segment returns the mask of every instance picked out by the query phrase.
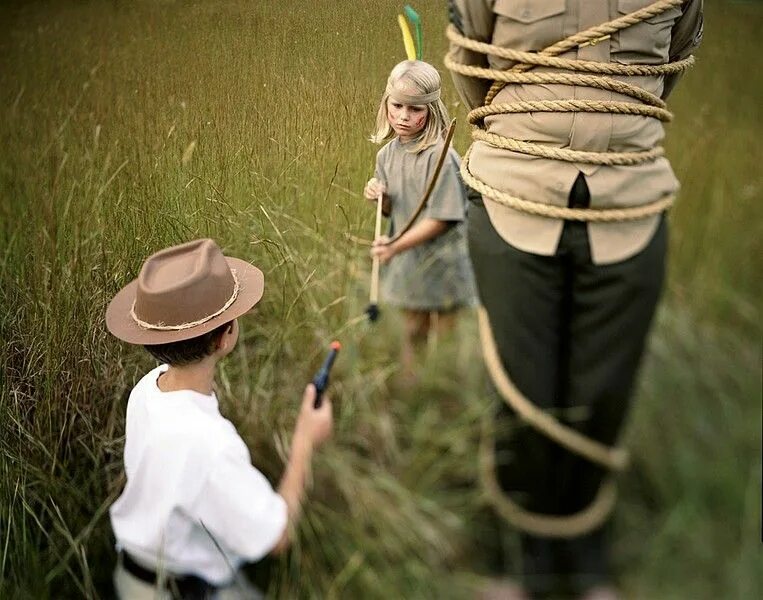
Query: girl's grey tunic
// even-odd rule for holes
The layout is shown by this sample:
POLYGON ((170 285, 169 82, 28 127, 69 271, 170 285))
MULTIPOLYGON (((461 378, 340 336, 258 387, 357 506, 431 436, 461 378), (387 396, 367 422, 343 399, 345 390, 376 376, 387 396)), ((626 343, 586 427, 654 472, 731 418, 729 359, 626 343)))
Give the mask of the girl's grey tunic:
MULTIPOLYGON (((460 161, 458 153, 450 148, 434 190, 416 222, 429 218, 451 222, 451 226, 444 234, 394 256, 383 269, 382 301, 402 308, 414 310, 443 311, 474 304, 475 286, 466 243, 466 224, 467 196, 459 173, 460 161)), ((416 141, 403 143, 396 137, 377 153, 375 177, 384 183, 391 203, 390 237, 406 224, 420 202, 441 153, 444 140, 417 153, 409 151, 416 145, 416 141)))

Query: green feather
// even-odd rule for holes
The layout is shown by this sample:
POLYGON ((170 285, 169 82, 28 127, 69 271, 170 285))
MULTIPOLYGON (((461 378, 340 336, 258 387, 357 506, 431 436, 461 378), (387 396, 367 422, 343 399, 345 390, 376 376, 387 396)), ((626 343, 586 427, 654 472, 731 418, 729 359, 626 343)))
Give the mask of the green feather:
POLYGON ((418 60, 423 60, 423 36, 421 20, 417 12, 409 5, 404 5, 404 11, 408 19, 414 27, 416 38, 416 45, 417 49, 416 56, 418 60))

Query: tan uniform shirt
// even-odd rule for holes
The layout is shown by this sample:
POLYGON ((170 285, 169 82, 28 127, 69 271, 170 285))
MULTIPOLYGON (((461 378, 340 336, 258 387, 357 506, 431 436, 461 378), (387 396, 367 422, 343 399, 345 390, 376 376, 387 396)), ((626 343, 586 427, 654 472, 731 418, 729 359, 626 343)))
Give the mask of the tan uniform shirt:
MULTIPOLYGON (((488 185, 524 199, 566 207, 569 193, 579 172, 584 172, 591 195, 591 207, 620 207, 647 203, 677 191, 679 185, 666 158, 631 166, 599 166, 530 156, 476 142, 470 158, 469 170, 488 185)), ((538 51, 571 35, 652 4, 654 0, 451 0, 460 15, 464 36, 520 51, 538 51)), ((520 113, 495 115, 484 119, 487 131, 511 138, 574 150, 600 152, 632 152, 648 150, 659 144, 665 135, 661 122, 650 117, 593 113, 520 113)), ((612 35, 611 39, 562 54, 564 58, 628 64, 661 64, 687 57, 700 43, 702 31, 702 0, 689 0, 681 7, 675 8, 612 35)), ((564 221, 522 213, 486 199, 485 205, 495 229, 508 243, 524 251, 542 255, 554 255, 560 238, 564 221)), ((644 248, 656 230, 659 215, 636 221, 588 224, 591 255, 596 265, 623 261, 644 248)), ((524 84, 507 84, 497 95, 492 103, 568 99, 635 101, 617 93, 580 86, 524 84)), ((490 82, 452 74, 458 93, 470 109, 482 105, 490 82)), ((677 77, 647 76, 643 77, 617 77, 665 99, 677 77)), ((514 65, 511 61, 487 56, 452 46, 457 61, 476 66, 506 69, 514 65)), ((535 72, 554 69, 536 66, 535 72)))

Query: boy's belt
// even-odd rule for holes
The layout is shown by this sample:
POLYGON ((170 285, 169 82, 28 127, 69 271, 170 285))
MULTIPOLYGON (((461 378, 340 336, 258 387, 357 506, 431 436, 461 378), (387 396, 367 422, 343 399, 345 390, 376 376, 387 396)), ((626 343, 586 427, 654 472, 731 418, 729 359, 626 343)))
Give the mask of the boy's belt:
MULTIPOLYGON (((167 574, 163 578, 164 587, 172 594, 173 599, 182 600, 201 600, 211 598, 218 587, 195 575, 184 575, 180 576, 167 574)), ((139 564, 127 553, 122 550, 121 555, 123 568, 133 576, 151 585, 156 585, 159 578, 155 572, 139 564)))

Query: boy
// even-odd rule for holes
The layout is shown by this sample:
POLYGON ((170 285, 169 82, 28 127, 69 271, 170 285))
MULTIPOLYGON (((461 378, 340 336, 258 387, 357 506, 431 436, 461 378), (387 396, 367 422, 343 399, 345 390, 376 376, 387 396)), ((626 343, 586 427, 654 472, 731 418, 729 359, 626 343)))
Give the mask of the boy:
POLYGON ((231 423, 220 414, 213 386, 216 364, 233 350, 239 334, 237 318, 250 310, 261 298, 264 286, 263 272, 244 261, 224 256, 213 240, 204 239, 165 249, 146 259, 139 276, 116 295, 107 309, 106 322, 110 332, 125 342, 142 345, 163 364, 146 374, 131 392, 127 408, 124 458, 127 484, 109 512, 120 556, 114 576, 115 589, 120 599, 157 598, 257 598, 259 594, 238 571, 239 565, 285 549, 292 525, 297 521, 312 451, 332 434, 331 404, 327 397, 318 410, 313 408, 316 390, 311 383, 305 390, 293 438, 291 455, 277 493, 250 461, 249 451, 231 423))

